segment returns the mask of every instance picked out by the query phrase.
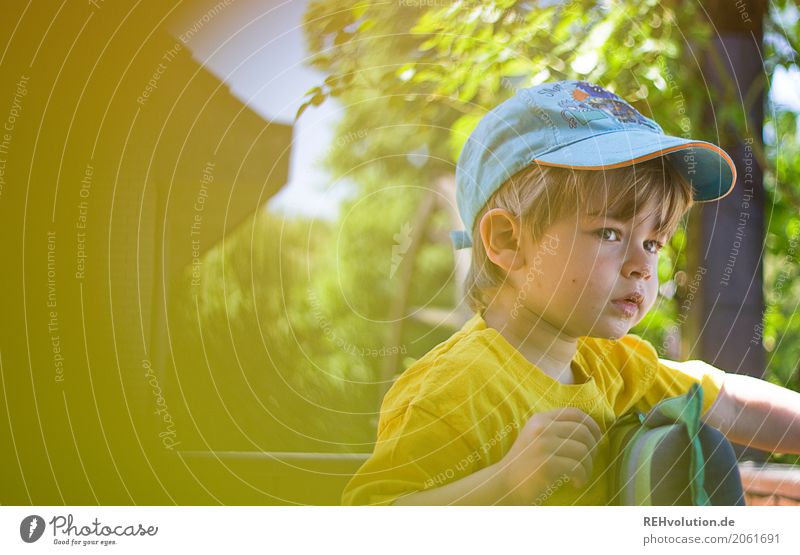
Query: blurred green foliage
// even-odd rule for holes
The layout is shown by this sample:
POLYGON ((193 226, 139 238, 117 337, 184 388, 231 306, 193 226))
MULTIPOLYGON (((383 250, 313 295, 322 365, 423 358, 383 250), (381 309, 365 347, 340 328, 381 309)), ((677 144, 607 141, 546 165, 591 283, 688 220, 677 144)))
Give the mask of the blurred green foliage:
MULTIPOLYGON (((373 446, 380 389, 378 379, 389 356, 395 353, 401 360, 420 355, 449 336, 449 330, 434 331, 412 323, 396 342, 388 342, 389 309, 399 283, 392 275, 392 247, 397 244, 395 235, 406 226, 417 199, 406 188, 387 179, 387 188, 348 203, 338 224, 300 219, 286 219, 261 211, 203 257, 199 280, 189 268, 173 286, 175 293, 169 312, 171 387, 183 397, 182 429, 194 430, 197 435, 187 442, 197 449, 329 452, 368 452, 373 446)), ((447 287, 452 257, 444 246, 426 245, 413 263, 415 276, 408 302, 420 305, 436 300, 447 287)))
POLYGON ((175 291, 168 318, 172 361, 171 386, 183 395, 185 430, 196 430, 194 449, 335 452, 361 452, 370 441, 363 415, 373 412, 374 398, 361 384, 371 379, 370 367, 363 359, 334 346, 337 340, 356 341, 358 328, 335 326, 335 337, 324 332, 347 313, 337 314, 325 289, 330 286, 324 239, 332 232, 325 223, 273 218, 261 211, 203 257, 199 280, 190 270, 173 286, 175 291))

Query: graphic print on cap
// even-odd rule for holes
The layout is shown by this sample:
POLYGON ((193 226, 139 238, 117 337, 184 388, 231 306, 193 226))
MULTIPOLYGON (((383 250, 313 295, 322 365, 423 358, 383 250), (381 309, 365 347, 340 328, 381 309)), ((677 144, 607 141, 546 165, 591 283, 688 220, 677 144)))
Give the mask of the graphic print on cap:
MULTIPOLYGON (((611 118, 622 124, 636 124, 646 126, 656 131, 661 131, 626 102, 617 95, 598 86, 584 81, 576 81, 576 86, 566 98, 558 101, 558 105, 562 108, 561 115, 572 130, 580 124, 586 125, 591 121, 602 119, 611 118)), ((539 94, 546 94, 550 96, 563 90, 561 86, 541 90, 539 94)))

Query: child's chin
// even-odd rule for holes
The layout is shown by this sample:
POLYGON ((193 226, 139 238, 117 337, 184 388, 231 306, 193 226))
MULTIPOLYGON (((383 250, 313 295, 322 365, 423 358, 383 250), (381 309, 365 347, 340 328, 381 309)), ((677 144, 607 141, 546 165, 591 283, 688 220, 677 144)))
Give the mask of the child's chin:
POLYGON ((596 338, 614 340, 619 339, 627 335, 630 329, 628 326, 616 325, 618 326, 612 326, 604 327, 601 329, 593 329, 587 336, 596 338))

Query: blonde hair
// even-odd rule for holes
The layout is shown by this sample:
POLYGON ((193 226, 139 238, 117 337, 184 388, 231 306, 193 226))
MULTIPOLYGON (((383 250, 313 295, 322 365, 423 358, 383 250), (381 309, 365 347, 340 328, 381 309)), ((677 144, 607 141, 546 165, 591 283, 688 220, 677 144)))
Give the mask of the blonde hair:
POLYGON ((522 170, 503 183, 477 215, 472 231, 473 243, 470 269, 465 282, 466 301, 472 310, 479 311, 487 307, 486 291, 500 286, 505 278, 504 272, 488 259, 479 231, 480 220, 489 209, 499 208, 507 210, 521 220, 523 227, 535 241, 541 238, 546 228, 562 217, 582 211, 606 215, 622 221, 629 221, 646 206, 652 206, 651 211, 656 213, 656 229, 659 234, 672 235, 680 223, 681 218, 693 204, 691 188, 663 156, 630 166, 604 170, 578 170, 545 166, 534 164, 522 170))

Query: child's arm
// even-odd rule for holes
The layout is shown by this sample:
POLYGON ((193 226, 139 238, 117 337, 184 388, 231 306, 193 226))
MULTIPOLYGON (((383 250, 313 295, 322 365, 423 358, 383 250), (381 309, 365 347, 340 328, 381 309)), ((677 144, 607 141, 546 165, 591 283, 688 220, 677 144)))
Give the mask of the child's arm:
POLYGON ((705 422, 721 431, 730 441, 768 451, 787 453, 800 454, 800 394, 787 389, 753 377, 728 373, 724 377, 723 385, 714 403, 703 418, 705 422))
POLYGON ((531 504, 545 491, 559 481, 571 481, 574 487, 580 487, 586 484, 591 476, 594 448, 601 437, 600 428, 594 420, 580 409, 565 408, 534 415, 521 430, 508 453, 498 462, 461 479, 437 488, 412 493, 396 499, 394 505, 443 505, 454 504, 477 505, 504 504, 531 504))

